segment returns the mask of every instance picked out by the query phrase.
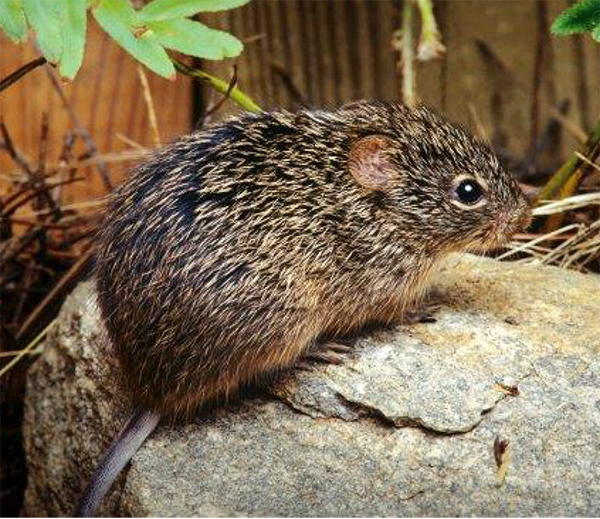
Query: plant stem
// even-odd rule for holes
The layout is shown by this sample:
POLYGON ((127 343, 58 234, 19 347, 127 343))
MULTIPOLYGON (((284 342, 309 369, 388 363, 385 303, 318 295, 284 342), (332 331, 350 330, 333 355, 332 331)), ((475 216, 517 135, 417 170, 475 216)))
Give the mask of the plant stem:
POLYGON ((420 12, 422 24, 421 35, 417 55, 418 60, 425 61, 441 57, 445 53, 445 48, 440 39, 440 35, 434 15, 433 10, 432 0, 416 0, 420 12))
POLYGON ((159 132, 155 108, 147 77, 142 66, 138 64, 137 69, 142 87, 145 101, 147 108, 150 125, 153 135, 153 142, 154 146, 159 147, 161 144, 160 132, 159 132))
MULTIPOLYGON (((570 159, 550 178, 540 191, 538 196, 538 200, 545 200, 553 198, 566 183, 569 179, 579 168, 584 162, 575 152, 570 159)), ((600 120, 595 127, 588 137, 582 149, 581 154, 586 157, 593 163, 600 152, 600 120)))
MULTIPOLYGON (((85 144, 86 152, 89 156, 94 156, 101 157, 93 139, 89 132, 80 122, 74 110, 66 96, 60 83, 50 68, 46 66, 46 72, 53 88, 56 92, 60 99, 64 108, 69 116, 71 122, 77 133, 83 140, 85 144)), ((101 158, 96 164, 99 173, 102 179, 107 192, 111 192, 113 188, 110 178, 108 167, 101 158)))
POLYGON ((207 81, 214 89, 223 94, 228 96, 242 108, 247 111, 254 112, 258 112, 262 111, 261 107, 254 102, 249 96, 236 87, 232 88, 230 92, 230 83, 224 80, 211 75, 201 70, 191 68, 184 63, 172 57, 176 70, 188 76, 200 78, 207 81))
POLYGON ((415 87, 414 56, 412 26, 413 4, 413 0, 403 0, 401 39, 402 80, 402 97, 405 104, 412 107, 416 104, 415 87))
POLYGON ((14 72, 5 78, 0 81, 0 93, 6 89, 17 81, 22 77, 31 71, 40 66, 46 63, 47 61, 44 57, 40 57, 24 65, 14 72))

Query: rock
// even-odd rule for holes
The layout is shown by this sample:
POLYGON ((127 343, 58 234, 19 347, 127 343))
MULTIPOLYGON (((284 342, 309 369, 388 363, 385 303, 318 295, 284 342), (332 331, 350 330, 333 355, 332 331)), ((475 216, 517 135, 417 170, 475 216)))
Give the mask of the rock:
MULTIPOLYGON (((316 366, 314 371, 292 373, 262 394, 216 410, 188 425, 160 426, 133 459, 130 469, 123 474, 101 510, 103 514, 145 516, 515 516, 600 515, 600 278, 549 267, 519 265, 465 256, 448 260, 438 275, 430 297, 441 305, 436 322, 399 327, 356 340, 355 351, 342 366, 316 366), (494 453, 494 441, 509 442, 503 457, 500 471, 494 453)), ((93 468, 127 416, 128 403, 116 391, 117 370, 99 318, 92 283, 81 284, 67 300, 42 356, 29 371, 25 423, 29 475, 24 515, 69 515, 93 468)))

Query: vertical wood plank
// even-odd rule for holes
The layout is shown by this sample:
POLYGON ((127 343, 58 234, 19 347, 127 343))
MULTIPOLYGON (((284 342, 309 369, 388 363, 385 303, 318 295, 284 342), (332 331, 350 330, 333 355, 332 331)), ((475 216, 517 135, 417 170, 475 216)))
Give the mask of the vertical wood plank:
MULTIPOLYGON (((571 100, 570 119, 588 129, 600 113, 600 47, 588 37, 559 38, 547 35, 547 25, 569 4, 569 0, 547 0, 545 16, 540 17, 540 3, 529 0, 435 0, 434 8, 447 50, 444 60, 416 65, 418 94, 425 103, 442 111, 451 119, 473 128, 472 108, 489 135, 513 154, 522 156, 532 140, 543 131, 550 118, 549 107, 566 98, 571 100)), ((234 62, 238 64, 238 85, 265 108, 297 108, 294 97, 279 75, 273 72, 272 63, 282 66, 301 93, 315 106, 335 106, 348 101, 363 98, 394 99, 398 97, 394 54, 391 48, 392 32, 398 27, 400 2, 396 0, 256 0, 238 9, 202 16, 209 26, 225 29, 243 40, 250 38, 242 56, 235 60, 201 63, 204 69, 228 80, 234 62)), ((148 120, 134 61, 117 47, 92 22, 85 64, 75 83, 64 87, 74 107, 102 151, 116 151, 127 147, 116 138, 117 131, 146 145, 151 143, 148 120)), ((39 126, 43 109, 50 113, 51 133, 50 151, 57 150, 69 122, 42 70, 35 72, 0 97, 0 109, 19 147, 32 157, 37 153, 39 126)), ((147 73, 155 100, 163 140, 167 141, 191 128, 192 87, 186 77, 172 83, 147 73)), ((34 57, 31 47, 17 47, 2 39, 0 53, 0 74, 4 75, 34 57)), ((554 162, 574 148, 575 140, 561 129, 563 137, 548 159, 554 162)), ((86 197, 101 185, 92 171, 86 197)), ((230 101, 216 117, 239 111, 230 101)), ((11 167, 4 153, 0 155, 0 167, 11 167)))
MULTIPOLYGON (((83 65, 74 81, 63 85, 64 92, 81 123, 90 133, 101 153, 116 152, 127 148, 115 135, 121 133, 145 146, 151 146, 152 140, 145 104, 137 71, 137 62, 113 42, 89 16, 88 21, 88 37, 83 65)), ((48 160, 55 163, 58 159, 64 134, 72 128, 71 122, 48 78, 44 68, 40 67, 3 92, 0 98, 0 112, 16 146, 36 165, 41 117, 45 111, 49 114, 50 131, 48 145, 48 160)), ((188 78, 180 77, 172 83, 146 70, 154 100, 158 123, 163 140, 168 141, 190 130, 192 114, 191 106, 192 84, 188 78)), ((0 34, 0 78, 5 76, 36 57, 32 44, 16 45, 0 34)), ((87 180, 65 188, 66 200, 94 198, 104 193, 104 187, 97 172, 89 168, 87 180)), ((120 163, 109 166, 116 185, 125 173, 128 165, 120 163)), ((4 172, 15 170, 15 166, 5 152, 0 154, 0 169, 4 172)), ((83 151, 80 145, 78 153, 83 151)))

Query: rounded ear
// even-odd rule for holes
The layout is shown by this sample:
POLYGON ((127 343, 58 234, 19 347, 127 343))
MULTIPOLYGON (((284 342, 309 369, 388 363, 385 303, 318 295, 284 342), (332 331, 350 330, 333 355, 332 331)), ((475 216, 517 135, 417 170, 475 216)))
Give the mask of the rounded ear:
POLYGON ((359 185, 372 190, 384 190, 396 175, 394 167, 390 159, 391 144, 388 138, 380 135, 371 135, 360 139, 354 143, 350 151, 348 163, 349 172, 359 185))

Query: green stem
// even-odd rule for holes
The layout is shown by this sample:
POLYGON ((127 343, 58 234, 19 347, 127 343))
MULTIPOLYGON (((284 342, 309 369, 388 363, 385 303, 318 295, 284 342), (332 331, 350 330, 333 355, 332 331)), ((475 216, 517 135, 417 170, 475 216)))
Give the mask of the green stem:
POLYGON ((433 11, 433 7, 432 0, 416 0, 420 12, 421 20, 421 32, 420 41, 418 46, 417 59, 425 61, 441 57, 445 53, 445 48, 440 39, 440 35, 433 11))
MULTIPOLYGON (((559 169, 547 182, 540 191, 538 196, 538 200, 548 200, 558 193, 560 189, 564 186, 572 175, 577 171, 584 161, 574 153, 571 158, 564 164, 559 169)), ((600 149, 600 120, 588 137, 582 149, 581 154, 593 162, 596 158, 600 149)))
POLYGON ((422 21, 422 33, 424 39, 429 39, 435 36, 438 32, 437 26, 433 12, 433 6, 431 0, 417 0, 417 4, 419 8, 422 21))
POLYGON ((416 104, 415 87, 414 56, 412 26, 413 4, 412 0, 404 0, 403 4, 402 19, 401 46, 402 72, 402 93, 403 101, 406 105, 411 107, 416 104))
MULTIPOLYGON (((175 68, 181 73, 191 77, 196 77, 208 81, 213 88, 222 94, 227 95, 229 88, 229 82, 209 74, 201 70, 195 69, 188 66, 184 63, 174 58, 172 58, 175 68)), ((236 87, 234 87, 229 93, 229 97, 242 108, 247 111, 254 112, 258 112, 262 111, 261 107, 254 102, 248 95, 236 87)))

